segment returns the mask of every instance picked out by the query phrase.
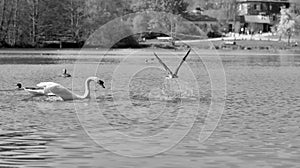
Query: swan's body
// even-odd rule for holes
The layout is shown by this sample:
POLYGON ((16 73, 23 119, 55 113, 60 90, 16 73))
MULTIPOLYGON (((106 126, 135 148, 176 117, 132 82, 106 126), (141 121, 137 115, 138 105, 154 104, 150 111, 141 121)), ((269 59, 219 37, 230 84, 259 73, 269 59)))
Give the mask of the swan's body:
POLYGON ((71 77, 71 74, 67 73, 67 69, 63 69, 63 74, 59 76, 67 78, 65 77, 71 77))
POLYGON ((191 50, 192 49, 190 49, 183 58, 178 67, 176 69, 174 74, 163 61, 158 57, 156 53, 154 53, 155 56, 158 60, 161 65, 162 63, 162 65, 167 72, 168 72, 168 76, 166 77, 167 79, 178 78, 178 74, 179 70, 183 63, 185 61, 191 50))
POLYGON ((89 98, 90 98, 90 82, 93 81, 97 83, 103 87, 104 88, 105 88, 104 83, 103 81, 96 77, 89 77, 85 82, 85 91, 83 95, 78 95, 74 93, 68 89, 61 85, 53 82, 43 82, 38 84, 37 86, 42 87, 43 87, 46 93, 52 93, 59 97, 60 97, 64 100, 84 99, 89 98))
POLYGON ((21 90, 23 90, 33 95, 34 96, 41 96, 45 95, 50 96, 54 96, 54 94, 52 93, 46 93, 43 87, 23 87, 22 83, 17 83, 18 88, 16 89, 21 90))

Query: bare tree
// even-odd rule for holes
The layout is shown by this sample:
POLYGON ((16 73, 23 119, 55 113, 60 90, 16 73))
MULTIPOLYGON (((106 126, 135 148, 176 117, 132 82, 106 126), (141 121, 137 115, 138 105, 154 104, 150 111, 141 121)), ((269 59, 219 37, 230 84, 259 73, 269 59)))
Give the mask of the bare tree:
POLYGON ((38 34, 37 26, 38 22, 39 8, 39 0, 27 0, 27 2, 30 6, 30 12, 31 28, 31 41, 32 45, 36 45, 37 39, 37 32, 38 34))
POLYGON ((290 44, 290 41, 291 37, 295 31, 295 19, 292 14, 290 9, 282 8, 281 9, 280 13, 281 13, 280 17, 280 21, 279 22, 276 26, 277 26, 277 32, 279 35, 279 41, 281 41, 283 35, 287 35, 288 39, 288 44, 290 44))
POLYGON ((4 33, 5 28, 6 16, 7 4, 7 0, 3 0, 2 5, 2 12, 1 16, 0 29, 0 44, 3 43, 1 44, 5 43, 5 37, 6 35, 4 33))
POLYGON ((69 0, 69 2, 67 8, 68 8, 67 10, 69 11, 70 23, 71 32, 73 37, 73 40, 77 41, 81 38, 79 36, 82 26, 82 24, 84 16, 84 1, 82 0, 69 0))
POLYGON ((18 18, 19 14, 18 16, 19 10, 19 0, 15 0, 14 5, 15 5, 14 8, 13 24, 12 40, 12 44, 13 46, 17 44, 16 43, 18 36, 18 27, 19 25, 17 24, 18 18))

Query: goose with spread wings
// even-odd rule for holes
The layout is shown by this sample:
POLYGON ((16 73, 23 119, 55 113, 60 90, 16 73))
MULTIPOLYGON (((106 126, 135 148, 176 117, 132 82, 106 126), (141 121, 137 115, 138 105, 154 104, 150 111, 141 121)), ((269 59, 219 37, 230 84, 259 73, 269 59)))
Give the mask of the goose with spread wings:
POLYGON ((172 78, 178 78, 178 74, 179 70, 183 63, 185 61, 191 50, 190 48, 189 50, 186 54, 181 61, 179 65, 176 69, 174 73, 170 70, 166 64, 161 60, 155 52, 154 53, 155 56, 158 60, 161 65, 162 63, 162 65, 164 68, 168 73, 168 74, 167 78, 171 79, 172 78))

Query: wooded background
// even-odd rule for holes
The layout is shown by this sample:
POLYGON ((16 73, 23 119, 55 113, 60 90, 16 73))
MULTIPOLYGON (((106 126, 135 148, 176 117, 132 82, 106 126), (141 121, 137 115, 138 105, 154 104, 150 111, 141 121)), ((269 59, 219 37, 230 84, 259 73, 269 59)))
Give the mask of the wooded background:
MULTIPOLYGON (((48 42, 62 41, 72 43, 79 45, 85 42, 90 35, 101 26, 114 19, 124 15, 136 12, 149 10, 154 11, 171 13, 176 15, 180 15, 187 11, 200 7, 204 10, 206 14, 225 22, 234 16, 235 8, 235 0, 154 0, 0 0, 0 47, 39 47, 48 42)), ((143 22, 144 18, 135 18, 131 21, 143 22)), ((149 26, 147 21, 145 26, 149 26)))

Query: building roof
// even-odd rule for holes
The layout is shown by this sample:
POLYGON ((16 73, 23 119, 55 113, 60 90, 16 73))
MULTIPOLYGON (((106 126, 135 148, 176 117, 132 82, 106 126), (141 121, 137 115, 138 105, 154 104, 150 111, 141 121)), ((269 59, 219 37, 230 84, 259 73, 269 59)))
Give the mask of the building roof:
POLYGON ((270 18, 266 16, 256 15, 246 15, 244 16, 245 22, 250 23, 265 23, 270 24, 270 18))

